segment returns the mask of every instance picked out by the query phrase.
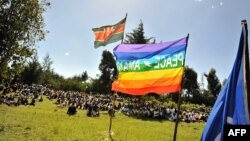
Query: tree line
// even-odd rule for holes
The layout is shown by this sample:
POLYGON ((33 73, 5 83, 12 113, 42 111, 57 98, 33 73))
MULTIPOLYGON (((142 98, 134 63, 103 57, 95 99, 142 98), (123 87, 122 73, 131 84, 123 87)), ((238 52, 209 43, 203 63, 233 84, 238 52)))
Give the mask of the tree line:
MULTIPOLYGON (((117 79, 118 72, 116 66, 114 57, 112 53, 106 50, 103 51, 99 66, 100 73, 101 74, 94 78, 89 77, 87 71, 85 70, 80 74, 69 78, 65 78, 55 72, 52 67, 53 62, 48 53, 43 59, 41 63, 38 61, 37 52, 35 46, 37 42, 44 40, 47 32, 44 28, 45 24, 42 14, 50 7, 50 3, 45 0, 36 1, 24 0, 20 1, 14 0, 0 0, 0 35, 0 84, 6 85, 14 83, 37 84, 45 85, 53 88, 67 91, 71 90, 78 91, 83 91, 89 93, 98 93, 107 94, 112 93, 111 88, 112 82, 117 79)), ((202 75, 202 82, 198 84, 197 77, 197 72, 192 68, 188 66, 185 66, 182 89, 183 87, 183 92, 182 96, 184 101, 197 104, 204 104, 210 106, 213 104, 222 86, 216 74, 216 70, 212 68, 208 73, 202 75), (207 81, 207 88, 204 87, 204 77, 207 81)), ((136 44, 156 43, 156 39, 153 37, 146 37, 145 35, 142 20, 139 24, 131 33, 127 33, 123 43, 136 44)), ((170 94, 165 97, 177 101, 178 94, 170 94)))

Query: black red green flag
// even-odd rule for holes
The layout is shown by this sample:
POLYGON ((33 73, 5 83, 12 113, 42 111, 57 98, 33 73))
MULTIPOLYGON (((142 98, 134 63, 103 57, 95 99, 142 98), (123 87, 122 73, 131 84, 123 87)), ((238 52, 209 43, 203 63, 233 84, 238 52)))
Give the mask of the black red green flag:
POLYGON ((108 44, 116 42, 123 39, 124 34, 125 24, 127 16, 126 17, 116 24, 112 25, 108 25, 97 28, 93 28, 92 31, 94 32, 95 36, 95 38, 94 47, 97 48, 101 46, 106 46, 108 44))

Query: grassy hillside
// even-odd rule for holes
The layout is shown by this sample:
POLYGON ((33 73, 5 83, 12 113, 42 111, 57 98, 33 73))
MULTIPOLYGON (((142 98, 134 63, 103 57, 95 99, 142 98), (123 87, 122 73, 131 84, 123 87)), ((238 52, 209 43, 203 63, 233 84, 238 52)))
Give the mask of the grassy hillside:
MULTIPOLYGON (((66 113, 67 108, 63 109, 57 108, 53 102, 45 98, 43 102, 37 102, 35 107, 29 106, 10 107, 5 105, 0 105, 0 141, 23 141, 27 140, 38 141, 112 141, 169 141, 173 140, 173 136, 175 123, 168 121, 143 120, 125 116, 123 114, 117 113, 113 121, 112 131, 113 131, 112 139, 108 137, 109 121, 109 117, 106 112, 101 113, 100 117, 86 117, 86 111, 78 110, 76 115, 72 116, 68 116, 66 113)), ((178 127, 177 141, 199 141, 203 129, 205 124, 203 123, 180 123, 178 127)))

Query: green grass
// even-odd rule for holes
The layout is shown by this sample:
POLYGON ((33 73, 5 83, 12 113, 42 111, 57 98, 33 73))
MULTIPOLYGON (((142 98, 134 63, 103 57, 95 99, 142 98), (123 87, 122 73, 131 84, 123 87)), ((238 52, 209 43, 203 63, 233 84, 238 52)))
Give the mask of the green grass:
MULTIPOLYGON (((69 117, 66 113, 66 108, 62 109, 58 108, 53 102, 44 98, 44 101, 40 103, 36 101, 36 106, 25 106, 11 107, 4 105, 0 105, 0 141, 71 141, 140 141, 171 141, 173 138, 175 123, 168 121, 143 120, 125 116, 122 114, 116 112, 116 116, 113 120, 112 128, 113 134, 111 139, 108 134, 109 124, 109 117, 106 112, 101 113, 100 117, 86 117, 86 111, 81 110, 77 110, 77 114, 69 117)), ((180 123, 178 127, 177 141, 199 141, 205 123, 180 123)))

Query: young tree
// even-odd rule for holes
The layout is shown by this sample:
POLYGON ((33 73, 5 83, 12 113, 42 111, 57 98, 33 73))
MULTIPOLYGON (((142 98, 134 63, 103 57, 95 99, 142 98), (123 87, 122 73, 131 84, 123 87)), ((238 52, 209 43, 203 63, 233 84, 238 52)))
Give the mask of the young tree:
POLYGON ((0 81, 6 81, 6 79, 11 79, 10 77, 14 76, 19 71, 15 71, 23 65, 27 58, 31 57, 34 52, 34 46, 37 42, 42 40, 45 38, 44 21, 42 14, 46 11, 46 9, 50 4, 45 0, 0 0, 0 42, 0 81))
POLYGON ((128 38, 123 42, 131 44, 142 44, 151 43, 155 43, 155 40, 152 39, 154 39, 156 38, 152 37, 147 38, 144 34, 144 30, 143 23, 141 20, 137 28, 133 30, 133 32, 126 34, 126 38, 128 38), (154 41, 150 41, 152 40, 153 40, 154 41))
POLYGON ((208 90, 214 97, 218 97, 217 96, 219 93, 221 89, 221 85, 219 80, 217 76, 216 75, 216 70, 213 68, 211 68, 208 74, 204 74, 207 79, 208 85, 208 90))
POLYGON ((49 84, 51 79, 52 79, 53 71, 52 67, 50 66, 54 63, 53 62, 48 53, 47 53, 45 57, 43 59, 42 66, 43 72, 43 76, 42 78, 43 84, 47 84, 45 85, 49 84))
POLYGON ((43 61, 42 65, 43 71, 52 71, 51 64, 52 66, 53 62, 49 55, 49 54, 48 52, 44 58, 43 57, 43 61))

